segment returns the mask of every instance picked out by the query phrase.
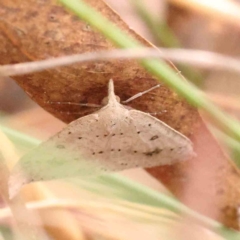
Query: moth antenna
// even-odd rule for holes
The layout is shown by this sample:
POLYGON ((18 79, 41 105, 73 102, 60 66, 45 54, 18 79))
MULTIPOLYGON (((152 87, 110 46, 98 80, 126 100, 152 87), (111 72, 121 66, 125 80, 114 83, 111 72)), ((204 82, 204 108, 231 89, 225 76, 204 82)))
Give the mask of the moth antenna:
POLYGON ((53 101, 48 101, 45 103, 49 104, 64 105, 71 105, 82 106, 91 107, 98 108, 102 107, 101 105, 88 103, 82 103, 66 102, 61 102, 55 101, 57 102, 53 101))

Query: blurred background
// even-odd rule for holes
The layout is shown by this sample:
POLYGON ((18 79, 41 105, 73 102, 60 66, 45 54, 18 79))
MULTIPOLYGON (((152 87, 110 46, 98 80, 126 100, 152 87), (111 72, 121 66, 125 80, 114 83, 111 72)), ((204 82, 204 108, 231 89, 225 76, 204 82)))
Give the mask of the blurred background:
MULTIPOLYGON (((205 1, 191 0, 145 0, 135 2, 128 0, 105 0, 122 18, 131 28, 157 46, 177 48, 198 49, 212 51, 228 55, 239 58, 240 50, 240 1, 226 0, 205 1), (153 27, 153 23, 158 26, 157 30, 153 27)), ((5 78, 0 80, 0 110, 4 124, 12 128, 37 138, 41 140, 45 140, 63 128, 65 124, 52 116, 33 102, 13 80, 9 78, 5 78)), ((188 66, 178 66, 184 76, 205 91, 212 100, 227 111, 240 119, 240 85, 239 74, 228 71, 205 70, 188 66)), ((149 175, 143 170, 127 170, 123 174, 137 181, 145 184, 159 191, 166 191, 163 186, 149 175)), ((57 189, 58 194, 69 192, 70 196, 72 191, 61 186, 61 189, 57 189)))

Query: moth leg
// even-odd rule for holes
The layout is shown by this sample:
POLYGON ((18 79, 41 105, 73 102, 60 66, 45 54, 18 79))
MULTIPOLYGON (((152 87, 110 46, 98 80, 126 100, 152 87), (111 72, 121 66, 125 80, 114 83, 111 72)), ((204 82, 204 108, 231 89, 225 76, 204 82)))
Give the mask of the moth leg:
POLYGON ((136 94, 128 99, 124 101, 121 102, 125 104, 128 103, 137 98, 140 97, 145 94, 161 86, 161 84, 159 84, 149 89, 142 92, 136 94))

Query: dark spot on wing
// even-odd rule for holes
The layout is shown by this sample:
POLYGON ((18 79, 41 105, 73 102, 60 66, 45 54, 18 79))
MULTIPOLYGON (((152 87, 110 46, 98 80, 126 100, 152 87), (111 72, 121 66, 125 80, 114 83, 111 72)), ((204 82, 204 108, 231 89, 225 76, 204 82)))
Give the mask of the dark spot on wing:
POLYGON ((129 165, 126 163, 122 163, 124 162, 120 163, 120 165, 125 166, 129 165))
POLYGON ((142 132, 138 131, 137 134, 140 134, 142 132))
POLYGON ((117 134, 112 134, 112 136, 115 136, 117 134))
POLYGON ((162 152, 162 149, 156 148, 152 151, 151 151, 143 153, 144 154, 147 156, 153 156, 154 154, 158 154, 162 152))
POLYGON ((68 134, 71 134, 73 132, 69 131, 68 134))
POLYGON ((149 128, 152 124, 148 124, 149 128))
POLYGON ((78 139, 82 139, 82 137, 78 137, 78 139))
POLYGON ((97 152, 100 154, 101 154, 104 152, 102 151, 97 152))
POLYGON ((150 141, 152 141, 159 138, 159 136, 158 135, 154 135, 154 136, 150 138, 150 141))

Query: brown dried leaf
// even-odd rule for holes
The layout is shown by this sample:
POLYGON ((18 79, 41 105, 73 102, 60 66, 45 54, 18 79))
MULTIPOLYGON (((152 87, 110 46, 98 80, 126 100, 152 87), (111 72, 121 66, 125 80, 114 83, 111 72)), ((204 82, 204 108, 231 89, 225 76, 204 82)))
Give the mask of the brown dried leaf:
MULTIPOLYGON (((93 30, 85 23, 81 21, 76 17, 69 14, 61 7, 57 5, 52 1, 37 2, 35 1, 6 1, 1 11, 2 21, 0 25, 1 29, 1 42, 2 56, 1 63, 3 64, 48 58, 55 56, 59 56, 91 51, 106 50, 114 48, 112 44, 108 41, 100 34, 93 30), (18 14, 11 14, 15 12, 18 14)), ((116 94, 123 100, 128 98, 157 84, 157 81, 144 69, 135 61, 129 60, 119 61, 97 62, 82 64, 75 64, 69 67, 64 67, 24 76, 13 77, 30 96, 34 100, 45 109, 65 122, 69 122, 97 110, 93 108, 65 105, 61 105, 49 104, 48 101, 101 104, 102 99, 107 95, 107 84, 110 78, 114 79, 116 94), (73 112, 79 112, 79 114, 71 113, 73 112)), ((191 135, 192 129, 187 126, 197 125, 197 112, 166 87, 163 86, 152 93, 137 99, 130 104, 133 108, 148 112, 159 112, 162 120, 171 126, 187 135, 191 135), (168 111, 168 115, 160 113, 164 110, 168 111)), ((144 44, 150 46, 147 42, 132 31, 123 23, 117 15, 108 8, 100 1, 87 1, 95 4, 93 5, 112 21, 117 23, 125 31, 134 36, 144 44)))
MULTIPOLYGON (((166 167, 155 168, 148 171, 154 176, 162 181, 179 197, 189 205, 203 213, 219 220, 219 213, 223 222, 229 226, 237 228, 237 218, 236 214, 240 199, 238 190, 239 176, 235 169, 228 161, 204 125, 196 110, 190 106, 173 92, 164 85, 155 91, 131 102, 129 106, 145 112, 159 112, 158 118, 189 137, 193 140, 198 156, 195 160, 182 164, 166 167), (215 186, 213 190, 209 191, 209 184, 215 186), (197 188, 191 183, 196 183, 197 188), (161 113, 164 109, 167 113, 161 113), (197 200, 202 199, 201 204, 197 200)), ((31 0, 2 0, 0 4, 0 46, 1 64, 5 64, 38 60, 52 57, 92 51, 107 50, 115 48, 112 44, 87 24, 69 13, 52 0, 39 1, 31 0)), ((94 62, 83 64, 75 64, 69 67, 64 67, 39 73, 30 74, 23 76, 13 77, 16 81, 28 94, 34 101, 60 119, 67 123, 96 110, 92 108, 67 105, 57 105, 47 103, 48 101, 101 104, 102 99, 107 95, 107 84, 110 78, 114 78, 116 93, 122 100, 126 99, 157 84, 157 80, 153 77, 134 60, 117 60, 105 62, 94 62)), ((137 39, 146 46, 151 45, 135 33, 120 19, 118 15, 109 8, 100 0, 88 0, 88 3, 98 10, 123 30, 137 39)))

